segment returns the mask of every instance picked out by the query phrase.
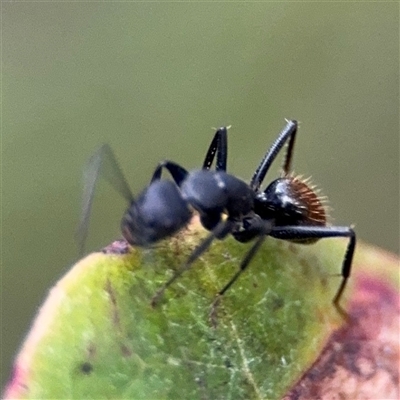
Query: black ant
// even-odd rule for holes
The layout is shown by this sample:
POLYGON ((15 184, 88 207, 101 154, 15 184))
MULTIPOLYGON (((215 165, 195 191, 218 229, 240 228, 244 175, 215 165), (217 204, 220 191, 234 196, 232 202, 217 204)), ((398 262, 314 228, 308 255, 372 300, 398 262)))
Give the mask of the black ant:
POLYGON ((172 161, 162 161, 156 168, 150 183, 135 200, 109 145, 102 146, 89 162, 88 173, 80 231, 80 242, 82 246, 87 232, 87 224, 96 182, 104 162, 109 162, 109 168, 104 169, 106 179, 129 201, 130 205, 122 220, 121 226, 123 236, 130 245, 148 246, 177 232, 188 224, 191 218, 193 209, 199 213, 202 225, 211 232, 191 254, 187 260, 157 292, 152 299, 152 306, 156 305, 166 289, 185 271, 189 269, 195 260, 208 249, 214 239, 223 239, 230 234, 239 242, 246 242, 256 239, 254 243, 241 262, 238 271, 218 293, 212 308, 246 269, 267 236, 304 244, 314 243, 321 238, 345 237, 350 238, 342 264, 342 281, 333 299, 333 304, 340 314, 346 316, 339 303, 349 277, 356 243, 356 236, 352 227, 338 226, 327 226, 327 216, 321 200, 307 182, 291 174, 291 164, 298 123, 290 119, 278 137, 266 153, 254 174, 249 184, 226 172, 227 162, 227 128, 223 127, 217 130, 206 154, 202 169, 190 172, 172 161), (288 144, 283 166, 282 176, 268 185, 264 191, 260 191, 260 187, 272 163, 288 140, 288 144), (162 169, 168 170, 174 181, 161 180, 162 169), (214 171, 210 169, 216 154, 217 159, 214 171))

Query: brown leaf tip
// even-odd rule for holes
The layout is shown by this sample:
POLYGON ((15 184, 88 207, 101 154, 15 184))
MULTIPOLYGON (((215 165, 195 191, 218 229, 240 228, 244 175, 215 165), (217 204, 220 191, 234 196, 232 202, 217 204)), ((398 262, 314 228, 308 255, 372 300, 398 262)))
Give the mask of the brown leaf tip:
POLYGON ((126 240, 118 240, 113 242, 101 250, 102 253, 107 254, 116 254, 120 255, 127 254, 130 252, 130 246, 126 240))
POLYGON ((400 357, 398 344, 400 316, 399 296, 394 289, 384 282, 372 277, 364 276, 358 280, 350 308, 352 323, 344 326, 332 334, 324 350, 316 361, 284 398, 284 400, 335 399, 399 399, 399 361, 400 357))

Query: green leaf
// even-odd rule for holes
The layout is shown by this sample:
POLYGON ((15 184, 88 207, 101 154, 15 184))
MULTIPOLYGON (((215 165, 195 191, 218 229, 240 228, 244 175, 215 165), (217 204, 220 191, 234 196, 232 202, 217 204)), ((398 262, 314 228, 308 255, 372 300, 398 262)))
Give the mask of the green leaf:
MULTIPOLYGON (((251 244, 241 244, 231 238, 214 242, 209 250, 167 290, 157 307, 151 308, 150 301, 156 291, 186 259, 206 233, 194 223, 191 228, 151 249, 128 248, 127 254, 94 253, 79 261, 51 290, 16 360, 13 376, 5 397, 37 399, 57 398, 202 399, 260 399, 281 397, 318 355, 334 327, 344 323, 331 302, 340 281, 339 276, 346 242, 341 240, 325 240, 313 245, 297 245, 268 238, 247 270, 224 296, 215 312, 214 324, 210 319, 211 306, 216 294, 230 279, 251 244)), ((115 242, 107 251, 124 253, 124 242, 115 242)))

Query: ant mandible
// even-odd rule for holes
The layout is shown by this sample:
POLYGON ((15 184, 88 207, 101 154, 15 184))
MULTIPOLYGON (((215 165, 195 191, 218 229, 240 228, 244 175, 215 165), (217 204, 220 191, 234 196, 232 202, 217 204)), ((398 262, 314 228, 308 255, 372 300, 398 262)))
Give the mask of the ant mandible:
POLYGON ((121 222, 122 234, 129 244, 145 247, 174 234, 187 225, 192 217, 191 208, 199 213, 202 226, 211 232, 194 250, 187 260, 157 292, 152 299, 152 306, 156 305, 166 289, 191 266, 196 259, 208 249, 214 239, 223 239, 230 234, 239 242, 255 241, 240 263, 238 270, 225 286, 217 293, 213 307, 246 269, 267 236, 303 244, 310 244, 324 238, 345 237, 349 240, 342 264, 342 281, 333 299, 333 304, 341 315, 348 316, 339 303, 350 275, 353 256, 356 244, 356 234, 350 226, 328 226, 326 213, 321 200, 307 182, 291 174, 291 165, 298 124, 296 120, 287 120, 287 124, 262 159, 249 184, 226 172, 227 164, 227 127, 222 127, 217 130, 206 154, 202 169, 189 172, 178 164, 167 160, 158 164, 149 185, 135 200, 111 149, 108 145, 103 145, 89 161, 86 171, 86 182, 79 235, 79 241, 82 247, 86 237, 89 216, 96 183, 101 172, 117 191, 123 195, 130 205, 121 222), (288 143, 281 176, 270 183, 263 192, 259 190, 271 165, 287 141, 288 143), (160 180, 163 168, 170 173, 174 181, 160 180), (215 170, 210 169, 216 154, 217 159, 215 170))

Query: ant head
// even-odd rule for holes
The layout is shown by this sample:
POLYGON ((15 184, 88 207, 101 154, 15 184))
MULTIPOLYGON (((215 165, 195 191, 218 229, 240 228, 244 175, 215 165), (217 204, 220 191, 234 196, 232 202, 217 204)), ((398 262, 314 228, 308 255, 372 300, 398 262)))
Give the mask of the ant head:
POLYGON ((317 192, 313 186, 309 184, 308 180, 304 180, 300 177, 290 176, 290 175, 275 180, 262 192, 256 194, 254 210, 262 219, 270 219, 275 221, 275 225, 279 226, 290 225, 305 225, 322 226, 326 225, 327 216, 323 203, 323 198, 318 196, 317 192))
POLYGON ((174 182, 168 180, 154 181, 146 188, 142 192, 135 201, 132 201, 122 220, 121 225, 122 233, 125 239, 132 245, 143 246, 147 246, 165 238, 171 236, 177 232, 188 223, 192 215, 188 205, 182 197, 177 186, 174 182))

